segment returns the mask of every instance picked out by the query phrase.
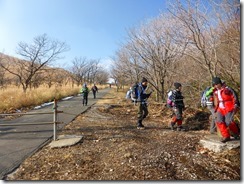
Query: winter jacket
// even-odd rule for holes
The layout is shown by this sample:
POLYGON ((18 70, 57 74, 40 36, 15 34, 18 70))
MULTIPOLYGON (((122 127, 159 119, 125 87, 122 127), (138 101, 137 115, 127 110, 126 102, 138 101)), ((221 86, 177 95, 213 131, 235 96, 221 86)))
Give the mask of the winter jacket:
POLYGON ((93 86, 92 89, 93 92, 97 92, 98 90, 97 86, 93 86))
POLYGON ((224 109, 225 109, 226 113, 227 112, 233 111, 235 108, 239 106, 239 102, 238 97, 237 97, 232 89, 226 86, 224 86, 220 89, 215 89, 214 91, 214 95, 217 101, 217 102, 216 106, 215 111, 220 110, 220 111, 224 109), (220 96, 218 94, 219 92, 220 96))
POLYGON ((89 93, 89 89, 86 87, 82 87, 80 91, 80 93, 84 94, 88 94, 89 93))
POLYGON ((180 108, 185 108, 185 106, 183 100, 184 96, 183 98, 181 91, 177 90, 173 90, 172 97, 173 107, 180 108))
POLYGON ((146 90, 147 86, 144 86, 140 83, 138 86, 138 93, 139 93, 138 97, 138 101, 142 102, 146 102, 147 98, 149 98, 150 94, 147 94, 145 90, 146 90))

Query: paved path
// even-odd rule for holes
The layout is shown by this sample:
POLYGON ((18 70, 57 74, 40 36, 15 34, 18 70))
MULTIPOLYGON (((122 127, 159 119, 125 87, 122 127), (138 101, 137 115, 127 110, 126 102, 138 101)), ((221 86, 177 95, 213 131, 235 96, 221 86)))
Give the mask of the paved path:
MULTIPOLYGON (((34 125, 12 126, 0 126, 0 179, 4 179, 5 176, 19 166, 25 159, 31 155, 37 150, 49 142, 53 139, 53 124, 46 124, 44 125, 34 125)), ((64 122, 64 124, 57 126, 60 128, 75 119, 78 115, 87 110, 90 106, 94 104, 106 94, 111 88, 106 88, 108 89, 100 90, 97 94, 97 98, 93 99, 92 93, 89 94, 88 101, 88 106, 83 106, 81 101, 81 97, 74 97, 68 100, 58 102, 58 110, 65 112, 58 114, 58 122, 64 122)), ((25 115, 17 118, 13 120, 0 119, 0 124, 13 124, 43 122, 53 122, 53 114, 42 114, 40 115, 25 115)), ((53 106, 51 105, 38 110, 33 110, 30 112, 48 112, 52 111, 53 106)))

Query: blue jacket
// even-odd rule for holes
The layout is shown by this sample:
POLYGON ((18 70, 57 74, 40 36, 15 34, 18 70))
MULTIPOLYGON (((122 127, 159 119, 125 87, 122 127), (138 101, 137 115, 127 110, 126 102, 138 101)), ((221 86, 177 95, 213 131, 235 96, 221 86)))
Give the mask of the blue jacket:
POLYGON ((147 94, 145 90, 146 90, 147 86, 144 86, 140 83, 139 82, 138 89, 138 93, 139 93, 138 97, 138 101, 143 102, 144 102, 148 99, 146 98, 149 98, 150 94, 147 94))

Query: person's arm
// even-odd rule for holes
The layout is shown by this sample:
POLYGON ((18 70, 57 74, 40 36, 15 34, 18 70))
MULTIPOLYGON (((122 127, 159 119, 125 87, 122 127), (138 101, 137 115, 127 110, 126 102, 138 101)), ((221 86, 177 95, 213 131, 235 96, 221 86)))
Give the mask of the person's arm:
POLYGON ((231 92, 232 93, 233 103, 235 107, 235 108, 239 108, 240 107, 240 103, 238 97, 236 93, 232 88, 228 87, 227 87, 231 92))
POLYGON ((176 105, 177 101, 176 103, 177 99, 177 93, 176 95, 177 91, 175 90, 173 90, 172 93, 172 103, 173 101, 172 105, 173 107, 177 107, 177 103, 176 105))
POLYGON ((206 93, 206 97, 208 97, 212 95, 214 90, 214 87, 211 87, 206 93))

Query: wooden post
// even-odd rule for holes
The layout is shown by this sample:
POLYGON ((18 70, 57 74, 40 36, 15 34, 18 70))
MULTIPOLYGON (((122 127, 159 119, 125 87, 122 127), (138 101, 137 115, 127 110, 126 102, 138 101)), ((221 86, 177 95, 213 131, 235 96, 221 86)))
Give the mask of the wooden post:
POLYGON ((53 124, 53 140, 56 141, 57 139, 57 101, 58 100, 54 99, 54 105, 53 110, 54 108, 53 124))

